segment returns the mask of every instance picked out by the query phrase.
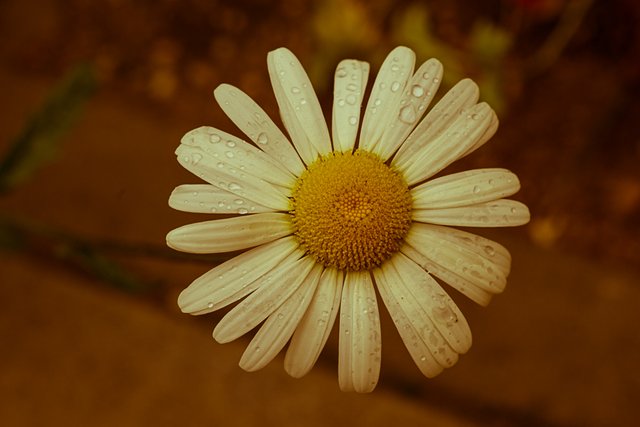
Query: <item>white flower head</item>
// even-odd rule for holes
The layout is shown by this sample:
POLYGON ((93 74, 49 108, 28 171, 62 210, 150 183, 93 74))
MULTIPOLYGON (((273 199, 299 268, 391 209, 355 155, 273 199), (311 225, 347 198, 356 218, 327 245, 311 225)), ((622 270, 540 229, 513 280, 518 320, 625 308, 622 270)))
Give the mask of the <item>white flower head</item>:
POLYGON ((415 54, 406 47, 397 47, 386 58, 373 85, 363 116, 361 112, 370 65, 356 60, 343 60, 336 69, 331 133, 328 128, 314 90, 299 60, 285 47, 268 53, 268 71, 288 137, 251 98, 235 87, 224 84, 215 89, 215 97, 224 111, 253 144, 209 126, 187 132, 176 152, 180 164, 207 183, 178 186, 169 198, 170 207, 189 212, 238 215, 182 226, 166 235, 169 247, 192 253, 216 253, 247 250, 197 278, 179 297, 179 305, 185 313, 204 314, 240 301, 217 325, 212 335, 219 343, 229 342, 260 326, 239 362, 242 368, 251 372, 265 366, 289 343, 284 361, 285 370, 294 377, 304 376, 314 365, 339 314, 339 386, 344 391, 371 392, 378 382, 381 359, 381 339, 377 290, 415 363, 423 374, 431 378, 452 365, 471 346, 471 332, 463 314, 434 277, 482 305, 504 289, 510 266, 510 253, 496 242, 449 226, 491 227, 514 226, 529 222, 529 210, 522 203, 504 198, 519 191, 518 177, 506 169, 478 169, 429 179, 450 164, 480 147, 495 133, 499 121, 487 103, 478 103, 478 87, 471 79, 462 80, 426 113, 442 79, 442 63, 431 58, 414 71, 415 54))

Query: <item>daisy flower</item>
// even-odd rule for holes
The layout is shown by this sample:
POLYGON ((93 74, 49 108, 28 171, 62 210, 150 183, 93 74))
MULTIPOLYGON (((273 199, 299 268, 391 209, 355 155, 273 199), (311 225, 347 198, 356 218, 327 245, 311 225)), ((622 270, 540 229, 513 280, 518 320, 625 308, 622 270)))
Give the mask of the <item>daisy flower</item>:
POLYGON ((413 360, 424 375, 431 378, 452 365, 471 346, 471 333, 466 319, 439 283, 444 282, 482 306, 504 289, 510 266, 510 253, 500 244, 449 226, 482 227, 516 226, 529 222, 529 210, 522 203, 504 198, 519 191, 519 179, 507 169, 477 169, 430 179, 449 164, 481 147, 495 132, 499 121, 487 103, 478 103, 478 86, 470 79, 461 80, 426 113, 442 79, 442 64, 431 58, 414 71, 416 54, 406 47, 395 48, 382 64, 361 118, 361 114, 370 65, 356 60, 343 60, 336 69, 331 133, 309 79, 297 58, 285 47, 268 53, 268 72, 288 137, 250 97, 235 87, 223 83, 213 92, 220 107, 253 144, 209 126, 187 132, 176 152, 180 164, 207 183, 179 185, 170 196, 169 205, 177 210, 226 216, 180 227, 166 235, 169 247, 194 254, 245 251, 202 275, 180 294, 178 303, 183 312, 200 315, 237 303, 213 329, 214 340, 227 343, 260 326, 240 359, 240 367, 250 372, 264 367, 288 344, 283 367, 293 377, 302 377, 313 367, 339 314, 339 385, 343 391, 371 392, 378 382, 381 359, 381 339, 378 295, 388 310, 413 360))

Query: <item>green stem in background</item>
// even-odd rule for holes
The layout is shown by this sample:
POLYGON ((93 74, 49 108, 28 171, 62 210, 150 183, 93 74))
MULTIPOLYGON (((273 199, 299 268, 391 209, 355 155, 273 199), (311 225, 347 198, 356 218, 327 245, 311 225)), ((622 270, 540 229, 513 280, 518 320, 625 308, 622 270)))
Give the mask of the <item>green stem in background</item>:
POLYGON ((558 59, 580 26, 592 4, 594 0, 575 0, 573 1, 568 1, 559 22, 539 50, 530 59, 527 65, 529 78, 534 77, 548 70, 558 59))
POLYGON ((0 193, 5 193, 28 178, 46 161, 54 155, 64 134, 73 126, 79 117, 84 105, 96 90, 97 85, 92 68, 87 65, 81 65, 74 68, 51 93, 39 110, 34 113, 17 136, 13 139, 8 150, 0 161, 0 193))
POLYGON ((210 255, 198 255, 179 253, 161 245, 139 244, 130 244, 121 242, 105 240, 92 240, 48 226, 31 222, 0 216, 0 249, 17 251, 64 263, 79 269, 115 287, 125 291, 138 293, 152 290, 150 285, 142 282, 111 258, 119 256, 153 258, 160 258, 172 260, 185 260, 206 263, 213 266, 223 262, 230 258, 233 254, 210 255))

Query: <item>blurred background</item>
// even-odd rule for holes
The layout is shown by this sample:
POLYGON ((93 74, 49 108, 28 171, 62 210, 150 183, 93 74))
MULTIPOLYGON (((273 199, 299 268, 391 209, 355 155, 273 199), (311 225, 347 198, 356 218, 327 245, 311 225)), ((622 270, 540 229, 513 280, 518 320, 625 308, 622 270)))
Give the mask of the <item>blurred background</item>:
POLYGON ((4 0, 0 2, 0 302, 0 419, 5 426, 275 425, 282 426, 314 425, 551 426, 632 426, 640 389, 640 335, 637 330, 640 310, 640 102, 640 3, 633 0, 326 1, 208 0, 4 0), (334 68, 341 58, 369 60, 374 76, 388 51, 400 44, 413 48, 420 62, 435 56, 445 64, 444 89, 467 75, 480 83, 481 98, 496 108, 502 124, 492 142, 446 171, 483 167, 506 167, 519 175, 523 189, 514 197, 529 205, 533 220, 523 228, 478 232, 505 245, 514 256, 508 289, 484 309, 450 291, 471 324, 475 344, 456 366, 432 380, 423 378, 408 356, 387 314, 383 314, 383 354, 381 382, 371 395, 343 394, 337 387, 337 336, 332 336, 314 371, 301 380, 290 379, 282 368, 282 356, 258 373, 247 374, 236 366, 248 339, 219 346, 209 333, 223 313, 194 318, 180 313, 175 302, 181 289, 221 259, 175 253, 164 246, 164 234, 174 227, 206 218, 170 210, 166 199, 175 185, 198 182, 177 164, 173 152, 184 132, 205 124, 239 134, 212 99, 212 90, 222 82, 238 86, 254 98, 279 122, 266 68, 266 52, 283 45, 291 49, 306 67, 329 118, 334 68))

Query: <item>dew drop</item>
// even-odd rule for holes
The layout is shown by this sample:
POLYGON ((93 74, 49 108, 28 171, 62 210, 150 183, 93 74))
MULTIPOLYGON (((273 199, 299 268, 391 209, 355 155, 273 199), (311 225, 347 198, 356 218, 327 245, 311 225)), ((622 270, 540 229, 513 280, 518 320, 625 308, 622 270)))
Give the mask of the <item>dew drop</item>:
POLYGON ((225 154, 227 158, 232 158, 234 157, 234 153, 231 151, 226 151, 225 154))
POLYGON ((495 252, 495 250, 492 246, 488 245, 487 244, 484 248, 485 253, 490 256, 494 256, 495 252))
POLYGON ((391 88, 390 88, 392 92, 397 92, 400 88, 400 83, 396 81, 392 83, 391 88))
POLYGON ((346 97, 346 102, 351 105, 354 105, 356 103, 357 99, 355 95, 351 94, 346 97))
POLYGON ((282 313, 278 313, 277 316, 278 319, 281 320, 284 318, 284 314, 282 313))
POLYGON ((403 122, 409 124, 413 123, 416 119, 416 114, 415 109, 412 105, 408 105, 400 109, 399 115, 399 119, 403 122))
POLYGON ((305 100, 304 98, 300 100, 300 105, 305 105, 307 103, 306 98, 305 100))
POLYGON ((264 145, 268 143, 268 137, 266 133, 264 131, 257 136, 257 142, 260 144, 264 145))
POLYGON ((338 105, 342 107, 343 106, 345 105, 345 100, 341 98, 341 100, 340 98, 337 102, 338 105))
POLYGON ((294 94, 299 94, 301 92, 299 88, 295 86, 291 88, 291 92, 294 94))
POLYGON ((234 202, 235 204, 240 205, 244 204, 244 200, 240 199, 235 199, 234 202))
POLYGON ((352 91, 356 91, 358 87, 357 86, 357 85, 353 83, 349 83, 346 88, 348 89, 346 90, 352 91))
POLYGON ((399 70, 399 66, 395 64, 393 66, 392 64, 391 71, 396 72, 399 70))
POLYGON ((213 308, 214 305, 213 302, 209 302, 207 305, 207 306, 209 309, 213 308))
POLYGON ((222 162, 218 162, 217 165, 218 168, 224 168, 225 164, 222 162))
POLYGON ((414 85, 412 88, 411 92, 414 97, 421 97, 423 96, 425 92, 423 88, 422 87, 418 85, 414 85))
POLYGON ((221 208, 225 206, 225 203, 223 201, 219 201, 217 204, 219 208, 220 207, 221 208))
POLYGON ((424 362, 425 360, 426 362, 426 355, 425 357, 424 355, 420 357, 420 360, 424 362))
POLYGON ((480 192, 480 187, 477 185, 476 184, 473 188, 473 193, 476 194, 480 192))
POLYGON ((350 125, 356 125, 358 120, 356 116, 350 116, 348 120, 350 125))
POLYGON ((347 71, 342 67, 340 68, 338 68, 336 72, 336 77, 341 78, 346 77, 347 75, 347 71))
POLYGON ((510 210, 511 214, 515 214, 516 212, 516 208, 513 208, 513 206, 510 210))
POLYGON ((248 210, 245 208, 239 208, 238 211, 239 214, 244 215, 248 213, 248 210))
POLYGON ((231 191, 237 191, 243 189, 241 188, 243 187, 236 183, 229 183, 228 188, 231 191))
POLYGON ((211 143, 216 143, 220 142, 221 138, 220 136, 216 134, 211 134, 213 135, 210 135, 209 139, 211 143))
POLYGON ((203 156, 202 155, 198 153, 193 153, 192 156, 191 160, 194 165, 198 164, 200 160, 201 160, 203 156))
POLYGON ((212 213, 216 213, 217 211, 218 210, 214 207, 212 207, 211 209, 210 207, 210 212, 212 213))
POLYGON ((230 140, 231 141, 227 141, 226 145, 231 148, 233 148, 237 145, 236 144, 235 142, 230 140))

